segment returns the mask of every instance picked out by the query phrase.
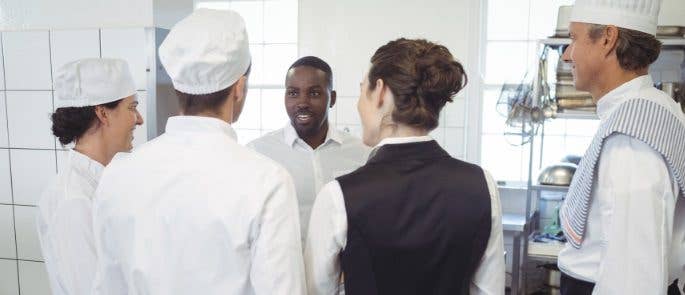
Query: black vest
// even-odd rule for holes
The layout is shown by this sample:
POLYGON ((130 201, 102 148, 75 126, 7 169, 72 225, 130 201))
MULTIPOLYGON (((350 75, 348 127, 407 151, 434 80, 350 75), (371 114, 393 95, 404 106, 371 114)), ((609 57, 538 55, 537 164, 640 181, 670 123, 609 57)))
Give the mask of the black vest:
POLYGON ((491 227, 491 208, 489 190, 481 167, 452 158, 434 141, 414 143, 387 145, 382 146, 366 165, 352 173, 338 178, 343 192, 348 221, 347 244, 341 255, 341 266, 344 273, 346 295, 456 294, 468 294, 469 284, 486 249, 491 227))

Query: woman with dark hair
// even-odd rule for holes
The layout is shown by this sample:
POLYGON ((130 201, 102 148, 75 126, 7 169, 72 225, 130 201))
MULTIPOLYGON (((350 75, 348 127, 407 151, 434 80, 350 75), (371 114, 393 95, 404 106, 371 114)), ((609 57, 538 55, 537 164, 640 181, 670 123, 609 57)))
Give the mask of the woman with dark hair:
POLYGON ((135 87, 127 65, 124 61, 112 59, 84 59, 69 63, 57 70, 55 81, 55 97, 58 108, 52 115, 52 131, 63 146, 74 142, 74 147, 70 150, 67 164, 43 193, 39 203, 38 228, 42 251, 44 256, 53 294, 91 294, 91 286, 96 264, 96 257, 92 227, 92 200, 102 171, 116 153, 132 150, 133 132, 136 126, 142 124, 143 120, 136 108, 138 104, 135 87))
POLYGON ((427 134, 438 126, 440 111, 466 84, 466 75, 461 64, 455 60, 446 47, 424 40, 397 39, 379 48, 371 59, 371 67, 362 82, 358 108, 363 127, 364 144, 375 147, 365 166, 326 185, 317 197, 312 211, 305 251, 305 262, 309 294, 338 294, 341 277, 344 272, 344 288, 347 295, 370 294, 504 294, 504 265, 502 231, 499 197, 493 179, 478 166, 452 158, 427 134))

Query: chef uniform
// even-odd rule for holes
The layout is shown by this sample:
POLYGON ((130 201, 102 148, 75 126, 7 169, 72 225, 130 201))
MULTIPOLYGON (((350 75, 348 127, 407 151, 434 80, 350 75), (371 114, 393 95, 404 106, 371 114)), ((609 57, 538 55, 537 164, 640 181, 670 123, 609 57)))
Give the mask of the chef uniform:
MULTIPOLYGON (((140 147, 130 155, 118 155, 103 173, 94 210, 94 229, 99 260, 95 283, 94 294, 206 294, 304 294, 304 276, 297 204, 293 182, 287 171, 271 160, 238 144, 234 130, 227 122, 216 118, 199 116, 177 116, 169 118, 164 134, 140 147)), ((214 93, 235 84, 246 72, 250 65, 249 45, 243 20, 236 12, 199 9, 174 26, 159 49, 160 60, 170 76, 177 91, 197 95, 214 93)))
MULTIPOLYGON (((685 147, 685 117, 673 99, 653 87, 653 81, 647 74, 633 79, 612 90, 598 100, 597 113, 600 119, 600 127, 580 164, 560 213, 563 229, 569 242, 559 255, 558 266, 563 273, 562 294, 666 294, 670 284, 672 293, 676 288, 682 290, 685 277, 685 200, 682 196, 685 191, 685 147), (681 282, 679 287, 672 283, 677 279, 681 282)), ((576 1, 571 21, 588 23, 609 24, 654 34, 659 3, 651 1, 592 1, 576 1)))
POLYGON ((318 195, 313 208, 305 249, 305 261, 309 294, 337 294, 341 291, 339 281, 343 272, 345 294, 505 294, 505 269, 500 201, 495 183, 480 167, 451 158, 430 136, 385 138, 373 149, 371 157, 365 166, 326 185, 318 195))
MULTIPOLYGON (((93 199, 104 165, 75 150, 71 149, 65 166, 43 193, 38 205, 39 209, 37 218, 38 234, 53 295, 69 295, 90 294, 96 263, 96 256, 92 226, 92 207, 93 199)), ((136 90, 126 62, 114 59, 85 59, 69 63, 58 69, 55 76, 55 101, 57 108, 94 106, 113 102, 136 94, 136 90)))
POLYGON ((276 161, 285 167, 294 178, 299 205, 302 239, 306 237, 308 221, 316 195, 324 185, 338 177, 351 172, 363 165, 367 159, 370 149, 362 143, 360 139, 338 130, 329 125, 328 132, 323 144, 315 149, 311 148, 306 142, 299 137, 294 127, 289 123, 283 128, 272 132, 249 143, 249 147, 276 161))

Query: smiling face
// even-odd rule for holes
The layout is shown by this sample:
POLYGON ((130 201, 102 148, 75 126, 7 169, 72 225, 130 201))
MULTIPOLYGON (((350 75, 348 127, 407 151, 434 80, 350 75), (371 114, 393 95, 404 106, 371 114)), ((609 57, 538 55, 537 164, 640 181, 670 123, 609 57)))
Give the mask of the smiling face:
POLYGON ((300 138, 305 139, 327 131, 328 110, 335 104, 335 91, 331 91, 325 72, 310 66, 298 66, 289 70, 286 77, 285 107, 292 125, 297 132, 300 138))
POLYGON ((603 65, 603 49, 600 42, 591 38, 589 33, 591 24, 572 22, 569 27, 571 42, 562 55, 562 59, 566 62, 571 63, 572 67, 572 72, 576 89, 583 91, 590 91, 598 80, 598 75, 603 65))
POLYGON ((104 108, 104 111, 107 112, 107 124, 104 124, 103 131, 108 141, 109 149, 116 152, 129 151, 133 148, 132 143, 134 138, 133 133, 136 127, 143 124, 143 119, 137 108, 139 102, 134 94, 123 99, 114 109, 108 109, 104 108))

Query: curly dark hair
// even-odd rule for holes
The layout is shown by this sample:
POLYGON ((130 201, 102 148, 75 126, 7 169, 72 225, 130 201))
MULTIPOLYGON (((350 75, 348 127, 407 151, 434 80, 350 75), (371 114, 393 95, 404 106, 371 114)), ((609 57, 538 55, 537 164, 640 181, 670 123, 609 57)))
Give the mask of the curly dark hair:
POLYGON ((372 64, 368 76, 370 89, 373 90, 376 86, 375 81, 381 78, 395 96, 395 109, 392 114, 392 119, 396 122, 427 130, 434 130, 438 125, 440 112, 447 102, 452 102, 455 95, 467 85, 467 76, 463 67, 452 55, 446 47, 423 39, 410 39, 400 38, 380 47, 375 53, 371 59, 372 64))
MULTIPOLYGON (((85 107, 67 107, 59 108, 51 115, 52 125, 52 132, 59 140, 62 145, 66 145, 77 140, 90 128, 96 123, 97 117, 95 111, 96 106, 87 106, 85 107)), ((123 99, 118 100, 100 105, 106 108, 111 109, 116 108, 123 99)))

